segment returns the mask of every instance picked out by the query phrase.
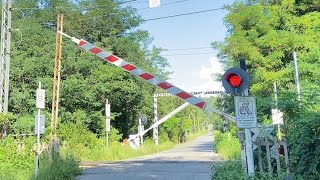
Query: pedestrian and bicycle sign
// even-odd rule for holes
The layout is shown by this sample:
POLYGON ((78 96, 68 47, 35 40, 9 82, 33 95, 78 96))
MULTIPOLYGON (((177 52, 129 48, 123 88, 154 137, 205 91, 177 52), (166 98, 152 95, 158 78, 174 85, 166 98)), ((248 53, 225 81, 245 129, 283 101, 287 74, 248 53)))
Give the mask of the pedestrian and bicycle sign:
POLYGON ((235 107, 235 111, 236 123, 238 128, 252 128, 257 127, 257 123, 256 106, 256 102, 255 97, 249 96, 236 96, 234 97, 235 107))

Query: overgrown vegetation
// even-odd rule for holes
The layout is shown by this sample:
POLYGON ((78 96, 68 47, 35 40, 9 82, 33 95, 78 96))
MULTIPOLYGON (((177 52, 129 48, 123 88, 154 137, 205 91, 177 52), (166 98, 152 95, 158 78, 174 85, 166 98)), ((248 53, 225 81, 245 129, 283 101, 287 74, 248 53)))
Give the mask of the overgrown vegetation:
POLYGON ((246 175, 243 170, 241 164, 242 163, 238 160, 234 161, 226 161, 218 163, 213 164, 211 167, 213 172, 214 172, 212 176, 212 180, 244 180, 246 175))
MULTIPOLYGON (((211 177, 212 180, 283 180, 286 176, 289 180, 290 178, 288 177, 283 173, 278 176, 273 174, 265 173, 260 173, 258 172, 253 175, 255 176, 248 176, 244 171, 239 160, 234 160, 232 161, 226 161, 217 163, 211 166, 213 172, 214 172, 212 176, 211 177)), ((290 176, 295 180, 302 180, 304 179, 300 176, 290 176)))
POLYGON ((0 140, 0 178, 3 179, 17 179, 22 180, 26 178, 26 174, 31 174, 29 173, 34 171, 35 152, 32 150, 36 140, 35 138, 15 139, 13 137, 9 136, 4 139, 0 140))
POLYGON ((219 131, 214 131, 214 135, 213 133, 214 139, 214 146, 216 151, 218 152, 222 159, 227 160, 236 160, 240 159, 240 154, 241 146, 238 139, 234 136, 230 132, 222 133, 219 131))
MULTIPOLYGON (((259 123, 271 123, 271 109, 275 108, 275 102, 273 98, 273 83, 277 81, 278 93, 278 107, 284 114, 283 134, 289 146, 289 153, 291 172, 302 175, 304 179, 319 179, 320 175, 320 151, 319 146, 320 142, 319 103, 320 73, 319 69, 320 65, 320 30, 319 32, 320 24, 320 4, 318 0, 283 0, 279 1, 273 0, 268 1, 262 0, 245 0, 243 1, 238 1, 227 7, 229 13, 225 18, 225 22, 229 33, 224 42, 216 42, 212 45, 220 51, 219 55, 222 62, 228 67, 239 67, 239 62, 240 58, 246 58, 247 70, 251 79, 250 94, 257 97, 257 106, 259 123), (295 86, 293 62, 293 54, 294 50, 297 54, 298 60, 299 76, 301 91, 301 100, 298 99, 295 86)), ((234 109, 228 109, 230 113, 234 109)))
MULTIPOLYGON (((79 166, 79 162, 71 155, 66 155, 66 157, 56 157, 51 161, 49 161, 46 157, 42 159, 40 169, 39 175, 37 179, 40 180, 48 179, 53 180, 62 180, 60 179, 69 180, 73 180, 75 176, 82 174, 82 171, 79 166)), ((29 178, 32 179, 34 178, 29 178)))

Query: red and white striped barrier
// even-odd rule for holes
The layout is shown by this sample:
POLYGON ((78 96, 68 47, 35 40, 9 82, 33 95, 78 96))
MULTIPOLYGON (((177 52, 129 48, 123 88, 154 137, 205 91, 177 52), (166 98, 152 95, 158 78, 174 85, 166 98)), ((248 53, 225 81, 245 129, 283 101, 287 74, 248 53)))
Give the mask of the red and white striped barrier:
POLYGON ((170 93, 179 97, 187 102, 200 108, 203 109, 206 107, 206 102, 203 100, 186 92, 179 88, 149 73, 134 65, 129 63, 118 57, 109 52, 103 50, 84 40, 75 38, 68 35, 62 32, 59 32, 69 38, 74 42, 76 43, 82 48, 94 54, 102 59, 119 67, 133 75, 137 76, 145 80, 149 83, 153 85, 157 86, 165 90, 170 93))

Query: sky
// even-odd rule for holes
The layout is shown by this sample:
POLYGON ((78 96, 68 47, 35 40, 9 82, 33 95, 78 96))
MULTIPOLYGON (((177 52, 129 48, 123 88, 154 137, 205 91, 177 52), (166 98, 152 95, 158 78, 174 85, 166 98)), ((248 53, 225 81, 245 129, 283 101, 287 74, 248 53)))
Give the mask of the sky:
MULTIPOLYGON (((173 73, 168 81, 174 85, 186 91, 223 90, 223 88, 220 81, 215 81, 211 74, 219 73, 223 75, 223 69, 216 56, 218 51, 212 49, 210 44, 215 41, 223 41, 226 36, 227 30, 222 20, 228 12, 225 10, 217 10, 202 13, 168 18, 164 19, 152 20, 146 21, 140 28, 149 32, 150 36, 154 38, 153 45, 170 50, 161 53, 168 61, 171 67, 167 70, 173 71, 173 73), (176 50, 178 49, 185 49, 183 50, 176 50)), ((227 4, 232 4, 234 0, 161 0, 161 6, 156 8, 148 8, 148 1, 139 1, 129 4, 138 9, 138 13, 146 20, 162 17, 175 15, 220 8, 227 4)))

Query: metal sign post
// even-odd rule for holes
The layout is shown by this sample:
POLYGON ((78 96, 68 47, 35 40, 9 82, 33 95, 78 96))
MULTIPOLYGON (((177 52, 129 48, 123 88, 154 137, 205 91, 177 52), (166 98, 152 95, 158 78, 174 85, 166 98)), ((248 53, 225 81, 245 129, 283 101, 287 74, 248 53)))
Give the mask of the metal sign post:
MULTIPOLYGON (((247 97, 249 96, 248 87, 243 93, 243 97, 239 98, 239 103, 235 103, 236 107, 238 107, 239 109, 236 108, 236 113, 238 113, 238 115, 236 115, 237 125, 238 127, 238 122, 238 118, 242 117, 242 123, 240 124, 239 125, 243 125, 245 129, 245 144, 247 168, 247 172, 249 176, 253 176, 254 174, 254 164, 253 149, 251 133, 251 129, 249 128, 256 127, 257 127, 256 106, 256 102, 254 97, 247 97)), ((246 64, 245 59, 240 59, 240 68, 246 71, 246 64)))
POLYGON ((108 148, 108 134, 111 128, 110 125, 110 115, 111 117, 110 104, 108 103, 108 99, 106 99, 105 109, 106 113, 105 111, 106 117, 106 145, 108 148))
POLYGON ((244 94, 245 96, 236 96, 234 97, 235 105, 235 112, 237 124, 238 129, 239 128, 244 128, 245 130, 245 143, 246 147, 247 167, 247 171, 249 175, 253 175, 254 173, 253 147, 252 144, 251 132, 250 128, 254 128, 257 127, 256 106, 255 97, 250 97, 245 95, 249 94, 246 91, 244 94))
POLYGON ((41 109, 44 109, 45 107, 45 90, 43 89, 41 89, 41 82, 39 82, 39 87, 36 92, 36 108, 38 108, 37 125, 36 123, 37 129, 37 146, 36 167, 35 172, 36 178, 38 177, 39 173, 40 157, 41 151, 40 136, 41 118, 41 109))

